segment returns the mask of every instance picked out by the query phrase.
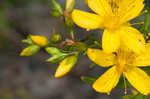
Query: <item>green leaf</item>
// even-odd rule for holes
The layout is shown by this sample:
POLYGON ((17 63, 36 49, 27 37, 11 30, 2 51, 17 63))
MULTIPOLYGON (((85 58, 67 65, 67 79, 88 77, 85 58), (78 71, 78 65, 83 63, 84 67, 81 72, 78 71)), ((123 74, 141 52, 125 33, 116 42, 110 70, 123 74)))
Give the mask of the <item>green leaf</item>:
POLYGON ((145 66, 147 67, 141 67, 141 69, 145 71, 149 76, 150 74, 150 66, 145 66))
POLYGON ((96 63, 91 63, 90 66, 90 68, 92 68, 96 66, 96 63))
POLYGON ((136 95, 131 98, 132 99, 148 99, 148 96, 145 96, 139 93, 139 94, 136 95))
POLYGON ((132 95, 128 95, 122 96, 122 99, 148 99, 148 96, 145 96, 139 93, 138 94, 134 96, 132 95))
MULTIPOLYGON (((125 88, 123 76, 121 76, 119 82, 116 87, 119 88, 124 89, 125 88)), ((127 88, 131 88, 132 86, 128 81, 126 78, 126 86, 127 88)))
POLYGON ((126 95, 121 97, 123 98, 121 99, 132 99, 133 96, 131 95, 126 95))
POLYGON ((132 99, 133 96, 131 95, 126 95, 121 97, 123 98, 121 99, 132 99))
POLYGON ((98 79, 95 77, 93 77, 81 76, 81 80, 86 83, 91 84, 92 84, 98 79))

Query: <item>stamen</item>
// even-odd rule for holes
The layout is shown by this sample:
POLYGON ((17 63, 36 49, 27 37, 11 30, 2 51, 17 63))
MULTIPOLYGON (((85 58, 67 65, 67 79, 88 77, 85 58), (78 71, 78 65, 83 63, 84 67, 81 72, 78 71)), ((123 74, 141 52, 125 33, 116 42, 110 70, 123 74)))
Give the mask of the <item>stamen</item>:
POLYGON ((129 24, 132 25, 144 24, 144 22, 139 22, 135 23, 129 24))
POLYGON ((125 90, 124 94, 126 95, 127 93, 127 86, 125 76, 123 72, 123 77, 125 90))

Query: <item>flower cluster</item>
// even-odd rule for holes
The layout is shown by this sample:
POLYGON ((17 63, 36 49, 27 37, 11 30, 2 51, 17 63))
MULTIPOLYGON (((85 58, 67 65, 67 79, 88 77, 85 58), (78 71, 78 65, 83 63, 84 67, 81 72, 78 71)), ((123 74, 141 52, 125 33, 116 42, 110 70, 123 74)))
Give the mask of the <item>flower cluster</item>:
POLYGON ((91 13, 78 10, 77 9, 73 11, 72 16, 73 19, 75 23, 79 26, 88 30, 93 29, 104 29, 104 31, 102 39, 102 50, 94 49, 89 48, 87 52, 88 57, 94 62, 99 65, 103 67, 113 66, 99 78, 97 79, 93 85, 93 87, 96 91, 109 94, 110 92, 117 84, 122 73, 124 78, 125 76, 131 84, 133 86, 140 92, 145 95, 148 95, 150 92, 150 78, 145 72, 135 66, 146 66, 150 65, 150 53, 148 53, 150 51, 150 44, 145 44, 144 36, 136 29, 130 26, 132 25, 128 22, 128 21, 138 16, 144 7, 144 0, 87 0, 88 5, 96 14, 91 13), (148 52, 146 53, 145 52, 145 48, 148 52))
MULTIPOLYGON (((97 92, 110 94, 111 90, 116 87, 122 76, 124 81, 125 92, 126 94, 126 78, 132 86, 143 95, 147 95, 150 94, 150 77, 139 67, 146 67, 150 65, 150 44, 148 40, 149 38, 149 34, 147 30, 148 25, 149 21, 149 13, 144 22, 139 22, 143 24, 140 29, 133 28, 134 23, 130 23, 129 21, 139 16, 144 8, 144 0, 87 0, 85 1, 89 8, 96 13, 91 13, 83 11, 76 9, 74 9, 75 5, 75 0, 66 0, 66 6, 64 10, 55 0, 52 0, 54 7, 53 11, 51 13, 52 16, 64 18, 64 22, 68 29, 70 33, 71 39, 67 39, 63 40, 59 34, 54 33, 50 40, 44 36, 35 35, 31 35, 25 40, 22 41, 30 45, 22 51, 20 55, 23 56, 30 56, 37 53, 43 47, 47 53, 51 55, 51 57, 45 61, 55 63, 61 64, 58 67, 54 76, 57 78, 61 77, 67 74, 74 66, 77 63, 79 55, 86 55, 95 63, 102 67, 110 67, 106 72, 97 79, 92 79, 93 81, 92 86, 97 92), (90 35, 87 40, 76 41, 74 35, 74 31, 73 29, 74 23, 80 27, 85 29, 89 31, 89 30, 100 29, 104 30, 102 38, 102 49, 97 49, 94 47, 100 47, 100 43, 90 38, 90 35)), ((85 79, 88 80, 88 78, 85 79)))

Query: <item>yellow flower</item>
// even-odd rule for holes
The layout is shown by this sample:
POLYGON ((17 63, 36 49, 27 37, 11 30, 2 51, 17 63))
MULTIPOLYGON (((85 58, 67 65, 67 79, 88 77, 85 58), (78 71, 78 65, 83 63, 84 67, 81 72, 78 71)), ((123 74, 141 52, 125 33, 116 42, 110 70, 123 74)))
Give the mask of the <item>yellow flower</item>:
POLYGON ((32 35, 31 38, 32 41, 36 44, 42 47, 44 47, 48 45, 49 44, 49 40, 44 36, 36 35, 32 35))
POLYGON ((144 42, 143 40, 144 38, 140 32, 134 28, 130 27, 130 26, 128 23, 128 21, 138 16, 144 7, 144 3, 143 5, 144 0, 87 0, 88 4, 88 5, 96 14, 82 11, 75 9, 72 13, 72 17, 74 22, 79 26, 88 30, 93 29, 104 29, 104 31, 102 41, 102 47, 104 51, 108 53, 113 52, 114 52, 119 49, 120 43, 126 45, 126 47, 133 51, 137 53, 140 53, 144 51, 144 42))
POLYGON ((127 79, 133 87, 134 87, 141 93, 145 95, 148 95, 150 92, 150 78, 144 71, 137 67, 141 67, 150 65, 150 43, 148 43, 147 45, 146 43, 146 48, 147 52, 145 52, 139 55, 140 54, 136 54, 130 51, 128 50, 130 49, 120 48, 116 53, 110 54, 106 53, 102 50, 95 49, 89 48, 87 52, 88 56, 92 61, 101 66, 104 67, 113 66, 108 70, 100 77, 94 82, 93 87, 97 92, 105 93, 109 94, 111 91, 117 84, 122 73, 123 75, 123 76, 127 78, 127 79))

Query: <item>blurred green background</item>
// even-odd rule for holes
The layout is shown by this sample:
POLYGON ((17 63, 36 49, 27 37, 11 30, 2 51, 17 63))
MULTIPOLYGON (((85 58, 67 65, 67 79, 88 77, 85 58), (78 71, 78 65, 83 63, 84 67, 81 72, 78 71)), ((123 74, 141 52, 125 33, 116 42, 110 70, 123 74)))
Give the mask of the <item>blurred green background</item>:
MULTIPOLYGON (((97 66, 92 69, 88 68, 91 62, 87 57, 80 56, 79 61, 73 70, 68 75, 58 79, 55 79, 53 76, 57 67, 57 65, 44 62, 49 56, 43 51, 42 51, 36 55, 29 57, 23 57, 19 56, 22 49, 26 47, 26 44, 24 44, 20 41, 26 38, 28 34, 46 35, 49 39, 53 31, 55 28, 56 33, 60 33, 63 37, 67 37, 68 35, 66 28, 62 20, 52 17, 49 13, 52 9, 52 4, 49 2, 52 0, 0 0, 0 99, 120 99, 123 94, 124 90, 118 89, 113 90, 110 96, 103 94, 96 93, 91 86, 81 81, 80 78, 81 75, 92 76, 98 76, 103 73, 106 69, 101 68, 97 66)), ((86 31, 76 26, 75 25, 76 36, 76 40, 79 40, 83 38, 88 34, 93 34, 100 38, 100 30, 90 31, 86 31)), ((76 8, 84 10, 89 10, 89 8, 84 4, 84 0, 77 0, 76 8)), ((65 5, 65 0, 56 0, 64 7, 65 5)), ((147 0, 147 7, 150 7, 150 0, 147 0)), ((138 20, 143 20, 142 18, 138 20)))

